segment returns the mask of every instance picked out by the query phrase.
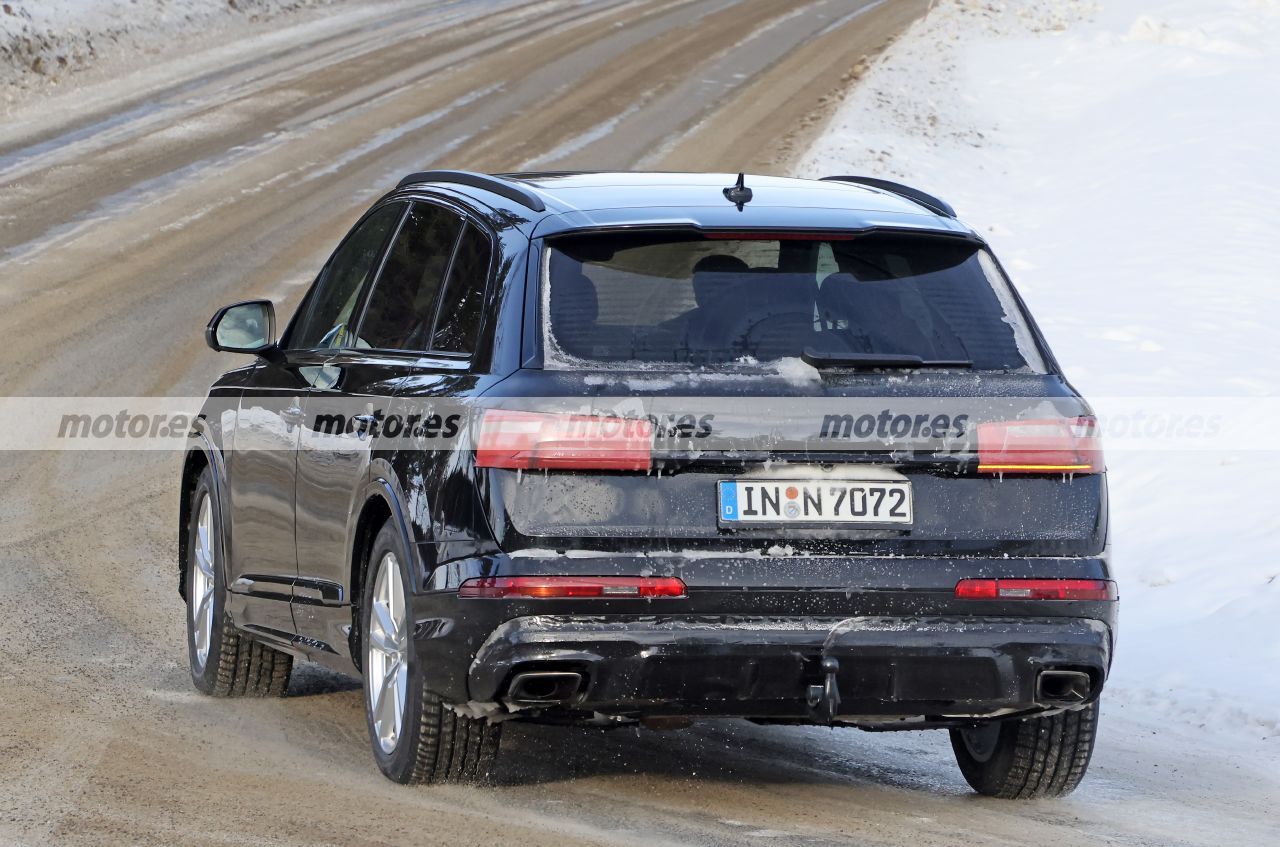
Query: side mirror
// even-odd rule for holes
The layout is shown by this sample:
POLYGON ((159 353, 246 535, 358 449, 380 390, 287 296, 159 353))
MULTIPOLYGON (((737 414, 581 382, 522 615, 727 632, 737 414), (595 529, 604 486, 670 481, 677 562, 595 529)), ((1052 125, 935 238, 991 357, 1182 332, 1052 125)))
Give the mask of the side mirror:
POLYGON ((205 331, 205 340, 209 347, 216 351, 258 354, 273 346, 275 339, 275 317, 272 302, 265 300, 254 300, 237 303, 221 308, 210 320, 205 331))

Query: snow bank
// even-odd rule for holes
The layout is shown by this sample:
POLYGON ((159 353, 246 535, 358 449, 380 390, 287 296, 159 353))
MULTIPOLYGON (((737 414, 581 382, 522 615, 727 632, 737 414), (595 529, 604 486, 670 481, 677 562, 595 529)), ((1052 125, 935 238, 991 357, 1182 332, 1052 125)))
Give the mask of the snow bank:
POLYGON ((943 0, 870 70, 797 169, 802 176, 856 172, 902 179, 946 198, 993 243, 1036 315, 1072 381, 1106 414, 1110 402, 1152 395, 1181 397, 1187 411, 1220 409, 1227 398, 1256 398, 1261 448, 1109 453, 1114 559, 1122 586, 1120 645, 1110 702, 1176 713, 1197 723, 1221 722, 1280 746, 1280 454, 1265 448, 1275 424, 1264 414, 1280 392, 1280 240, 1275 235, 1280 166, 1274 139, 1280 136, 1280 3, 1275 0, 1025 0, 1002 2, 943 0))
POLYGON ((105 57, 172 50, 190 35, 232 23, 255 22, 304 7, 328 5, 339 0, 3 0, 0 4, 0 83, 11 97, 21 88, 57 82, 105 57))

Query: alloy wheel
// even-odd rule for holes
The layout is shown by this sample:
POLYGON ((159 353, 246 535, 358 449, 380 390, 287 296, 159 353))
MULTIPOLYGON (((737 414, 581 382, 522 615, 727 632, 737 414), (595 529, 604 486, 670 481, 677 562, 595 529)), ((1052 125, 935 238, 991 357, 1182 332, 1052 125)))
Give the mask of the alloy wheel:
POLYGON ((213 547, 214 525, 210 495, 206 492, 201 496, 197 509, 197 529, 193 553, 193 563, 189 593, 189 604, 195 652, 196 670, 201 672, 207 663, 212 635, 213 625, 215 584, 213 547))
POLYGON ((371 599, 366 652, 366 687, 369 710, 378 744, 385 755, 395 749, 402 731, 405 709, 408 669, 408 634, 406 622, 405 597, 397 556, 388 550, 380 560, 371 599))

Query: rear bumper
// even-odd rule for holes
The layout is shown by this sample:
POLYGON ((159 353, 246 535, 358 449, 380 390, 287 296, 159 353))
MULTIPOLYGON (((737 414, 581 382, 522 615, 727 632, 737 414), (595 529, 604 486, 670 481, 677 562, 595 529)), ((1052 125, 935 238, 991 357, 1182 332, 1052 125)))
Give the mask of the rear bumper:
POLYGON ((466 684, 472 701, 504 702, 513 676, 546 670, 579 673, 582 681, 571 698, 555 707, 617 715, 706 715, 806 720, 815 715, 806 693, 824 682, 823 658, 837 659, 838 719, 868 723, 904 717, 923 717, 935 723, 951 718, 1031 712, 1069 705, 1047 695, 1040 683, 1043 670, 1069 670, 1089 675, 1087 701, 1098 697, 1110 666, 1112 634, 1106 621, 1066 617, 929 616, 918 617, 619 616, 535 615, 511 619, 496 627, 475 652, 466 684))

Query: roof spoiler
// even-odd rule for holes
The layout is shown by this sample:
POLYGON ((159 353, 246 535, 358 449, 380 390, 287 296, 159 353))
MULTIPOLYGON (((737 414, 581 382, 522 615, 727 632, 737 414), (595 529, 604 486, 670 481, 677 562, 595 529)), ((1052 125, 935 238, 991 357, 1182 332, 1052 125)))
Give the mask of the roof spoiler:
POLYGON ((545 203, 536 193, 516 183, 496 176, 468 171, 446 170, 434 170, 414 173, 403 178, 397 186, 397 190, 410 185, 425 183, 443 183, 461 185, 488 191, 513 201, 535 212, 542 212, 546 210, 545 203))
POLYGON ((898 195, 925 207, 938 214, 951 218, 956 218, 957 214, 952 206, 941 199, 906 185, 887 180, 870 177, 847 175, 822 177, 821 181, 836 181, 862 185, 878 189, 898 195))

